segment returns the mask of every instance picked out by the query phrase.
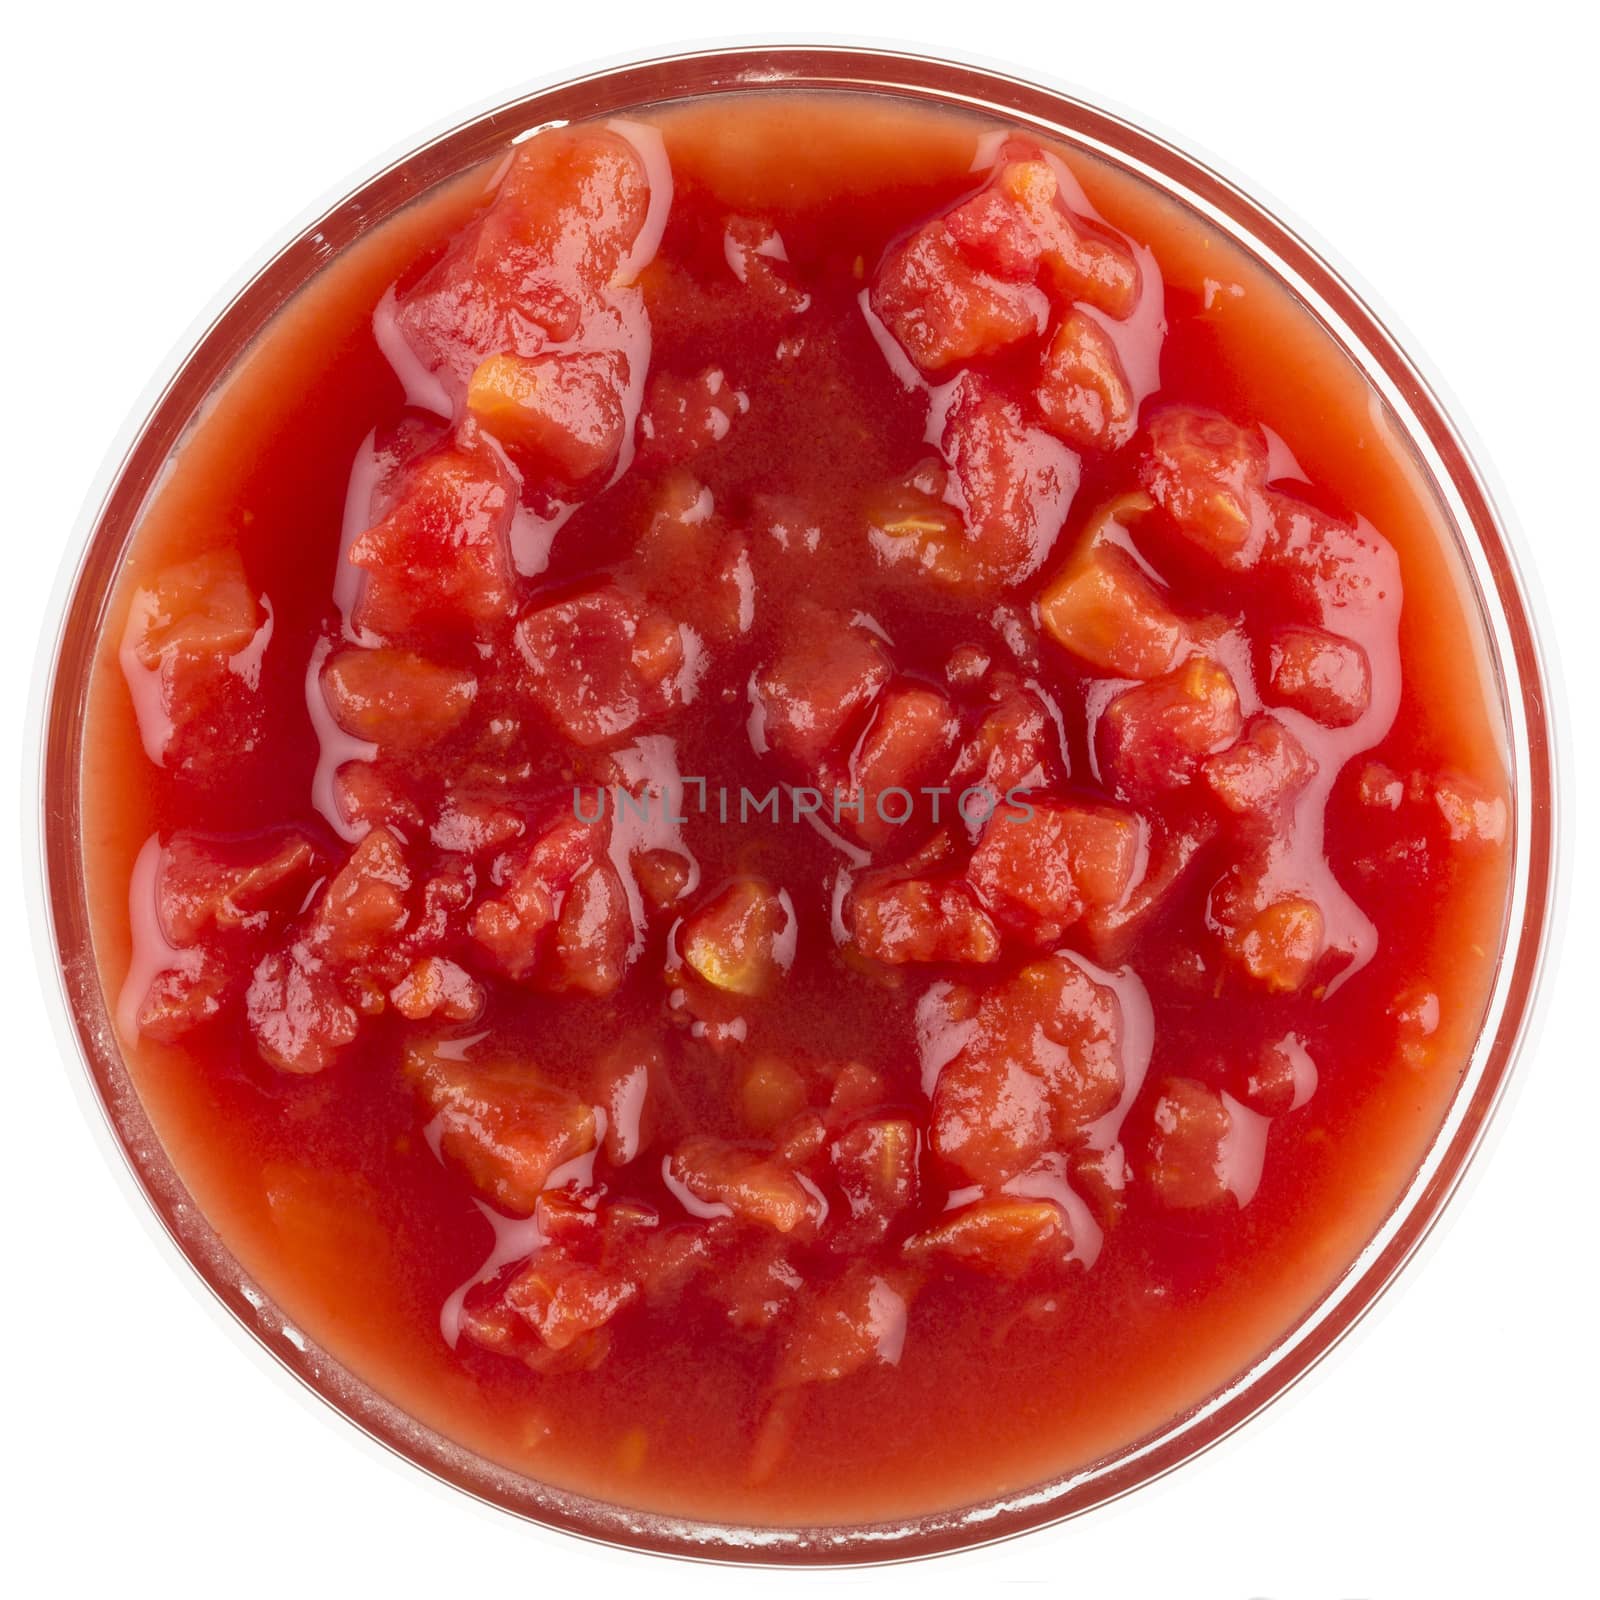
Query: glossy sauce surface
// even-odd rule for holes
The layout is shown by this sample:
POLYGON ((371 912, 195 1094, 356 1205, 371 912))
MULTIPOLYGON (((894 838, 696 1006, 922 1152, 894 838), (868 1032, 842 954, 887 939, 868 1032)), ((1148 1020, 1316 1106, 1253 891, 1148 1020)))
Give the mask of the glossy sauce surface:
POLYGON ((852 1522, 966 1503, 1090 1462, 1193 1406, 1267 1347, 1344 1269, 1397 1196, 1448 1100, 1482 1013, 1504 916, 1509 804, 1478 625, 1437 511, 1365 384, 1289 299, 1197 220, 1103 165, 966 120, 862 100, 742 96, 619 125, 544 133, 397 218, 324 272, 230 379, 148 510, 111 609, 91 701, 85 847, 103 971, 142 1096, 204 1212, 289 1316, 422 1421, 505 1464, 610 1501, 746 1522, 852 1522))

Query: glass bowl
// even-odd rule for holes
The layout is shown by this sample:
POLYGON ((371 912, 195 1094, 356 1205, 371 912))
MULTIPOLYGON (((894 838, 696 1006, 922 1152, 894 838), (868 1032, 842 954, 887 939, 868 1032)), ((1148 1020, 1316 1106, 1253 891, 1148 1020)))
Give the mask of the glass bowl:
POLYGON ((177 1249, 242 1326, 293 1375, 372 1438, 457 1489, 532 1520, 615 1545, 726 1562, 849 1563, 924 1556, 1005 1537, 1085 1511, 1165 1473, 1227 1435, 1289 1386, 1354 1325, 1419 1246, 1478 1150, 1531 1016, 1554 905, 1556 816, 1551 717, 1538 641, 1506 529, 1465 444, 1417 366, 1357 292, 1291 229, 1236 184, 1157 136, 1070 95, 975 66, 870 48, 751 46, 686 53, 603 70, 531 92, 463 122, 368 177, 269 257, 177 361, 122 455, 107 465, 104 495, 88 507, 63 609, 46 641, 40 784, 35 811, 47 928, 67 1021, 114 1142, 177 1249), (1514 824, 1511 898, 1501 958, 1484 1025, 1444 1122, 1394 1210, 1335 1286, 1245 1371, 1193 1409, 1106 1459, 1004 1498, 893 1523, 803 1528, 746 1527, 649 1514, 575 1495, 496 1466, 405 1415, 288 1322, 244 1272, 187 1194, 143 1110, 122 1059, 96 969, 79 847, 85 687, 104 604, 147 496, 200 407, 276 311, 336 253, 433 186, 505 150, 519 132, 544 123, 614 115, 699 95, 762 93, 775 88, 867 92, 982 113, 1044 134, 1143 179, 1221 228, 1301 300, 1382 397, 1449 515, 1489 643, 1510 745, 1514 824))

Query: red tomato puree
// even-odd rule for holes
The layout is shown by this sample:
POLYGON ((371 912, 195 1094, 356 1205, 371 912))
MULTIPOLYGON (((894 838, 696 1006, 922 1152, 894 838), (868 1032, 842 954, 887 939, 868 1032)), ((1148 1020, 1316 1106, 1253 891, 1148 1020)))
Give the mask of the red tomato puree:
POLYGON ((1379 400, 1306 311, 1204 221, 1098 161, 989 124, 869 99, 771 94, 540 132, 418 202, 332 261, 277 317, 191 430, 144 515, 108 610, 90 701, 84 851, 104 980, 141 1096, 198 1205, 284 1314, 387 1397, 471 1450, 552 1483, 639 1508, 761 1523, 854 1522, 960 1505, 1085 1465, 1171 1420, 1249 1365, 1339 1278, 1396 1199, 1447 1105, 1481 1019, 1506 911, 1509 787, 1487 653, 1447 522, 1379 400))

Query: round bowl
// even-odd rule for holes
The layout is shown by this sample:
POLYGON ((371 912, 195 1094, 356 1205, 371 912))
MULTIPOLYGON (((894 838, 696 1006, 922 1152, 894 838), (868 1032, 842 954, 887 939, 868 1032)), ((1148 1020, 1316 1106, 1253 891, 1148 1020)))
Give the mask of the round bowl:
POLYGON ((1235 183, 1156 135, 1068 94, 970 65, 869 48, 755 46, 680 54, 596 72, 527 93, 458 125, 366 178, 267 258, 175 363, 125 449, 108 464, 74 546, 64 608, 47 626, 36 825, 59 1000, 116 1147, 177 1250, 244 1329, 288 1371, 373 1439, 455 1488, 529 1519, 611 1544, 730 1562, 849 1563, 925 1556, 1009 1536, 1083 1512, 1169 1471, 1223 1438, 1288 1387, 1349 1331, 1415 1252, 1464 1175, 1500 1099, 1533 1008, 1554 902, 1556 799, 1550 710, 1538 641, 1508 532, 1460 435, 1416 364, 1362 297, 1301 237, 1235 183), (1226 232, 1298 296, 1391 408, 1448 513, 1489 642, 1510 747, 1514 821, 1511 895, 1500 962, 1484 1025, 1444 1122, 1398 1203, 1339 1282, 1249 1368, 1201 1404, 1112 1456, 1019 1494, 896 1523, 806 1528, 739 1527, 654 1515, 578 1496, 500 1468, 408 1417, 293 1327, 244 1272, 190 1198, 149 1122, 125 1067, 96 969, 79 843, 85 688, 103 608, 146 498, 200 407, 275 312, 337 252, 431 187, 505 149, 517 133, 543 123, 614 115, 698 95, 765 93, 775 88, 867 92, 988 114, 1084 150, 1157 187, 1226 232))

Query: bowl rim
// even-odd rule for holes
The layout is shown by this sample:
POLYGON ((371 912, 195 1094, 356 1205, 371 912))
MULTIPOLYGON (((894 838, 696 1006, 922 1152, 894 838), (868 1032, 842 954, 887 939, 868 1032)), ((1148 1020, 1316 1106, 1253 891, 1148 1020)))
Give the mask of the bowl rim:
POLYGON ((1304 1375, 1358 1323, 1424 1241, 1477 1153, 1536 1017, 1559 904, 1558 860, 1563 813, 1548 659, 1510 521, 1496 505, 1485 473, 1424 368, 1343 268, 1237 179, 1127 117, 1069 91, 967 60, 869 44, 760 42, 688 49, 596 68, 521 90, 381 160, 264 253, 178 350, 132 414, 87 500, 45 620, 34 698, 36 783, 29 794, 36 954, 65 1052, 82 1062, 81 1089, 167 1241, 241 1329, 287 1373, 375 1442, 456 1490, 540 1524, 614 1547, 733 1563, 849 1565, 919 1558, 994 1542, 1077 1515, 1154 1480, 1220 1442, 1304 1375), (84 685, 112 579, 127 539, 197 412, 257 333, 326 260, 421 194, 509 145, 514 136, 553 121, 621 114, 672 100, 779 89, 888 94, 985 114, 1087 150, 1191 205, 1283 281, 1360 366, 1414 447, 1451 520, 1489 642, 1510 744, 1515 860, 1499 968, 1481 1032, 1442 1126, 1388 1218, 1340 1278, 1275 1344, 1204 1402, 1114 1455, 1018 1494, 892 1522, 814 1528, 750 1526, 644 1512, 559 1489, 486 1461, 411 1418, 300 1332, 245 1273, 194 1204, 158 1140, 123 1063, 96 967, 78 839, 84 685))

